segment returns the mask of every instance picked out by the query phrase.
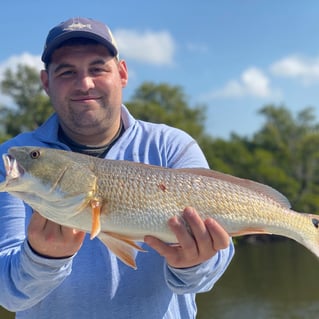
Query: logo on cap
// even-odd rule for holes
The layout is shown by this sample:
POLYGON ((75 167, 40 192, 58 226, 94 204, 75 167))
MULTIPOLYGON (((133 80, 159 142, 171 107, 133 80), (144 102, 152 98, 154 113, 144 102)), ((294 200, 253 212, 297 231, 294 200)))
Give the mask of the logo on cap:
POLYGON ((92 28, 91 24, 83 24, 80 22, 74 22, 67 27, 62 30, 64 31, 68 31, 81 30, 86 28, 88 29, 92 29, 92 28))

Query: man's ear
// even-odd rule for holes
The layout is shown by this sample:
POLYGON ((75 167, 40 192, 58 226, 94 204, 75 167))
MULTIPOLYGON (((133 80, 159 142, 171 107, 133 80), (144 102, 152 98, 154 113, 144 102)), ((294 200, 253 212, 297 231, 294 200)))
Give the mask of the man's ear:
POLYGON ((48 74, 47 70, 41 70, 40 75, 41 83, 42 81, 42 86, 46 93, 48 94, 48 82, 49 82, 48 78, 48 74))
POLYGON ((128 80, 128 72, 127 68, 126 63, 124 60, 120 60, 118 63, 118 67, 121 79, 123 89, 125 87, 126 87, 128 80))

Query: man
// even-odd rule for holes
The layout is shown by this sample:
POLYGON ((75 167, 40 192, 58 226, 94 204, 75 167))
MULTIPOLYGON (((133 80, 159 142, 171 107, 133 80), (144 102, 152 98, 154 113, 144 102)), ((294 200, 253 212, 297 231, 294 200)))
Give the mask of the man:
MULTIPOLYGON (((0 304, 12 311, 17 312, 17 318, 55 318, 83 319, 88 318, 164 318, 181 319, 194 318, 196 314, 195 293, 209 290, 224 272, 233 256, 233 246, 228 235, 218 223, 211 219, 201 220, 194 208, 186 207, 182 216, 192 229, 193 237, 189 233, 181 220, 176 217, 167 222, 179 241, 179 245, 170 245, 150 236, 146 236, 143 246, 149 252, 136 255, 138 270, 131 269, 118 260, 98 239, 91 240, 82 232, 58 225, 46 219, 19 200, 6 193, 0 193, 0 279, 1 283, 0 304)), ((177 129, 162 125, 135 120, 122 103, 122 90, 128 82, 128 74, 125 61, 119 59, 118 50, 111 32, 104 24, 90 19, 76 18, 61 23, 49 32, 42 57, 46 69, 40 73, 44 89, 50 98, 55 112, 44 124, 33 132, 23 133, 1 145, 0 152, 5 154, 10 146, 31 145, 63 149, 104 158, 134 161, 174 168, 187 167, 207 167, 207 163, 197 143, 187 134, 177 129)), ((6 175, 1 163, 1 180, 6 175)))

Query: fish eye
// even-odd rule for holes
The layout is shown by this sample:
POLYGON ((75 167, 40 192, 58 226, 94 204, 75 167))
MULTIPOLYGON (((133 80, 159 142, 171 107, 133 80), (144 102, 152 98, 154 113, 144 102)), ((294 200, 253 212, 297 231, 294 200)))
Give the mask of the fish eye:
POLYGON ((30 156, 32 159, 36 159, 40 157, 40 151, 39 150, 35 150, 30 152, 30 156))

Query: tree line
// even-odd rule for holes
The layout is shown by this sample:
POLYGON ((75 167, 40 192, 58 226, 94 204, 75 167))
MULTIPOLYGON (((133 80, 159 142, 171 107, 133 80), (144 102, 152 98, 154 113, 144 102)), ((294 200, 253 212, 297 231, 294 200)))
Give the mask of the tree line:
MULTIPOLYGON (((250 137, 243 136, 233 133, 228 139, 216 138, 205 131, 206 105, 189 105, 187 96, 181 86, 173 86, 165 83, 157 84, 150 82, 145 82, 138 87, 130 100, 125 102, 130 111, 135 117, 143 120, 171 125, 186 131, 197 140, 204 152, 211 168, 220 171, 241 177, 255 180, 273 187, 285 195, 290 201, 294 210, 307 213, 319 213, 319 124, 316 119, 314 108, 308 107, 294 115, 285 105, 265 105, 260 108, 259 115, 264 117, 264 124, 250 137)), ((0 143, 24 131, 33 130, 44 122, 52 112, 49 99, 44 93, 39 79, 38 70, 25 65, 19 65, 16 71, 8 69, 5 73, 0 85, 2 93, 10 97, 13 105, 0 105, 0 143)))

